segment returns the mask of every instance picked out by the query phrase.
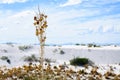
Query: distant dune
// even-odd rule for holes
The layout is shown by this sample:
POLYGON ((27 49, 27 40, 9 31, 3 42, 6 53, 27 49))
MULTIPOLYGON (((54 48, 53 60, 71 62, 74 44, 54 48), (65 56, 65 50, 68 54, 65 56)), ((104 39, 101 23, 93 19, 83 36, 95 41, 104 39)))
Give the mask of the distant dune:
MULTIPOLYGON (((96 64, 115 64, 115 63, 119 64, 120 62, 120 47, 107 46, 95 47, 79 46, 72 45, 69 45, 65 46, 45 46, 45 51, 44 58, 48 58, 56 61, 57 64, 61 64, 65 62, 69 63, 69 60, 75 58, 75 57, 88 58, 96 64)), ((7 56, 11 61, 11 65, 10 65, 4 60, 2 60, 0 59, 0 65, 13 66, 17 66, 22 65, 28 63, 24 61, 24 58, 28 56, 34 55, 38 57, 39 59, 39 45, 27 45, 11 44, 1 44, 0 47, 0 58, 2 57, 3 56, 7 56)))

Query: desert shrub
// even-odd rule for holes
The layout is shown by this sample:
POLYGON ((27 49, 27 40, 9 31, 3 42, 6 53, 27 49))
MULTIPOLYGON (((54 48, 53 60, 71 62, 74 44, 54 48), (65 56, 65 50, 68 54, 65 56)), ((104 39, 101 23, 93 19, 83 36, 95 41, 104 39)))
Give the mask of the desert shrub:
POLYGON ((0 52, 6 53, 9 52, 5 49, 1 49, 0 52))
POLYGON ((55 49, 54 48, 53 53, 55 53, 59 50, 55 49))
POLYGON ((73 65, 82 66, 88 64, 89 62, 87 58, 81 58, 77 57, 75 58, 70 60, 70 64, 73 65))
POLYGON ((50 63, 51 61, 51 59, 47 58, 43 59, 46 61, 44 62, 50 63))
POLYGON ((14 47, 13 43, 11 42, 7 42, 6 44, 12 47, 14 47))
POLYGON ((62 50, 60 50, 60 54, 64 54, 66 53, 62 50))
POLYGON ((6 53, 8 52, 6 49, 2 50, 6 53))
POLYGON ((94 44, 93 47, 100 47, 100 45, 98 45, 94 44))
POLYGON ((31 48, 33 47, 31 46, 27 46, 23 45, 25 46, 21 46, 17 47, 20 48, 18 49, 23 51, 31 48))
POLYGON ((88 47, 93 47, 94 44, 88 44, 88 47))
POLYGON ((81 44, 81 46, 86 46, 86 44, 81 44))
POLYGON ((49 63, 53 62, 54 64, 56 61, 49 58, 45 58, 45 60, 44 58, 45 62, 49 63))
POLYGON ((114 45, 114 47, 117 47, 117 45, 114 45))
POLYGON ((60 48, 57 49, 55 49, 54 48, 53 53, 58 53, 62 55, 66 53, 60 48))
POLYGON ((39 61, 35 55, 33 54, 30 56, 28 56, 24 58, 24 61, 31 62, 35 62, 39 61))
POLYGON ((100 47, 100 45, 92 44, 88 44, 88 47, 100 47))
POLYGON ((8 60, 8 57, 7 56, 3 56, 2 55, 1 60, 8 60))
POLYGON ((74 45, 78 45, 77 46, 81 44, 77 43, 74 45))

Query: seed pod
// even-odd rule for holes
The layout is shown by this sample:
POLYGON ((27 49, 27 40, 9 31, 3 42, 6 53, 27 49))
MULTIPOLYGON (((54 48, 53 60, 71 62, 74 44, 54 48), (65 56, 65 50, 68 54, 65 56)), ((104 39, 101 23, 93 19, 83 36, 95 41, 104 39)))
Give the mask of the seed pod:
POLYGON ((42 31, 42 29, 39 30, 42 31))
POLYGON ((47 24, 47 21, 44 21, 44 24, 47 24))
POLYGON ((40 17, 39 21, 42 21, 43 19, 43 17, 40 17))
POLYGON ((38 29, 36 29, 36 36, 38 36, 38 29))
POLYGON ((45 26, 41 26, 42 30, 44 27, 45 26))
POLYGON ((43 34, 45 32, 42 30, 40 30, 39 34, 43 34))
POLYGON ((45 18, 47 18, 47 15, 44 15, 45 18))
POLYGON ((44 28, 47 28, 48 26, 49 25, 44 25, 44 28))
POLYGON ((34 16, 34 20, 37 20, 37 18, 38 17, 34 16))
POLYGON ((37 21, 37 26, 39 23, 39 21, 37 21))
POLYGON ((44 41, 46 38, 47 37, 44 37, 44 41))
POLYGON ((32 24, 36 25, 38 23, 36 21, 32 24))

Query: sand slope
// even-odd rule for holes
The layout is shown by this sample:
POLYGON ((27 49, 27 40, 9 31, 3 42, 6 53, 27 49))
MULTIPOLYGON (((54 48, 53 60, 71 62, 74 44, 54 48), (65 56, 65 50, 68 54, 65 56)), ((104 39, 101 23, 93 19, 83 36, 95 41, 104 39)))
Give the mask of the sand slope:
MULTIPOLYGON (((69 60, 74 58, 75 57, 83 57, 88 58, 96 64, 111 64, 120 63, 120 47, 109 47, 111 46, 106 47, 94 48, 89 48, 85 46, 47 46, 46 45, 45 50, 44 58, 48 58, 56 61, 56 64, 60 64, 66 62, 70 63, 69 62, 69 60), (62 54, 61 52, 62 50, 62 54)), ((30 46, 32 47, 29 49, 25 49, 24 51, 19 49, 19 46, 23 46, 24 45, 14 44, 1 44, 0 47, 0 57, 5 56, 7 56, 11 61, 11 65, 10 65, 5 61, 0 59, 0 65, 13 66, 17 66, 21 65, 26 64, 26 63, 23 58, 27 56, 29 56, 33 54, 37 57, 41 57, 39 55, 39 45, 26 45, 25 46, 30 46)))

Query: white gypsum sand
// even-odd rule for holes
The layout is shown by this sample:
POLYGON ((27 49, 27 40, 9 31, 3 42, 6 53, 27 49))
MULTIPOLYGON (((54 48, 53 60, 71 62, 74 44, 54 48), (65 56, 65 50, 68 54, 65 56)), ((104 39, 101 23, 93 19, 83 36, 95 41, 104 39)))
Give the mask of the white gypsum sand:
MULTIPOLYGON (((98 47, 92 48, 94 47, 89 48, 86 46, 79 46, 71 45, 73 46, 69 45, 71 46, 45 46, 45 52, 44 56, 46 59, 50 59, 54 62, 50 63, 53 65, 60 65, 65 63, 70 67, 76 70, 76 69, 80 69, 83 67, 76 67, 72 66, 69 64, 69 60, 75 58, 75 57, 88 58, 96 64, 99 68, 99 70, 98 71, 103 74, 110 69, 110 66, 115 67, 114 71, 116 74, 120 74, 120 64, 119 66, 120 60, 120 47, 106 46, 98 47)), ((39 45, 29 45, 13 44, 12 45, 6 44, 0 44, 0 58, 3 56, 7 56, 10 59, 11 63, 11 64, 8 63, 4 60, 0 59, 0 63, 0 67, 5 66, 9 68, 21 66, 25 64, 26 66, 28 63, 29 62, 25 62, 24 59, 25 57, 30 56, 33 54, 38 58, 39 58, 39 45), (22 46, 26 46, 30 47, 29 46, 31 47, 24 50, 20 50, 19 47, 22 46)), ((39 62, 36 62, 36 64, 39 64, 39 62)))

